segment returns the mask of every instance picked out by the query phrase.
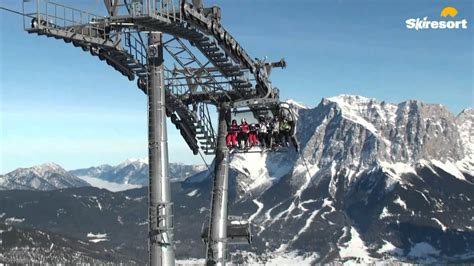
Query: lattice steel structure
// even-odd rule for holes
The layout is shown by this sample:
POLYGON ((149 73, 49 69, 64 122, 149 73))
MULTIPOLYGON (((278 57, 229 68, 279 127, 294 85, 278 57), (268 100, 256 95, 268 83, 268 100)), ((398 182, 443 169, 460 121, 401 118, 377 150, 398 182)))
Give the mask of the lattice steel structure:
POLYGON ((251 237, 248 224, 244 223, 239 228, 228 223, 227 210, 228 169, 229 151, 226 146, 225 139, 230 108, 243 106, 260 107, 280 102, 278 90, 274 89, 269 79, 270 70, 274 67, 286 67, 285 61, 270 63, 252 59, 229 32, 221 25, 221 12, 219 7, 204 7, 201 0, 193 0, 191 4, 185 0, 103 0, 109 14, 101 16, 46 0, 23 0, 24 27, 27 32, 63 40, 97 57, 132 81, 137 79, 137 86, 148 96, 149 162, 150 169, 149 204, 149 241, 151 265, 174 265, 173 220, 173 207, 169 188, 166 116, 171 120, 195 155, 201 152, 215 156, 214 180, 211 211, 208 233, 204 237, 207 247, 206 259, 208 264, 225 265, 228 239, 246 238, 250 243, 251 237), (211 104, 219 110, 217 133, 214 128, 209 110, 211 104), (164 65, 165 51, 173 63, 173 67, 164 65))

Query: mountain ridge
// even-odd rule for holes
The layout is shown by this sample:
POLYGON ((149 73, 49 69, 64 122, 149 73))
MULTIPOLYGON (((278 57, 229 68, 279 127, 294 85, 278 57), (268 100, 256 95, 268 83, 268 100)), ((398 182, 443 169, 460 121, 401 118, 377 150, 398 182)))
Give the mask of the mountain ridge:
POLYGON ((48 190, 72 187, 90 186, 90 184, 83 180, 69 173, 62 167, 55 163, 50 162, 26 168, 20 168, 1 176, 0 177, 0 190, 15 189, 38 190, 48 190))

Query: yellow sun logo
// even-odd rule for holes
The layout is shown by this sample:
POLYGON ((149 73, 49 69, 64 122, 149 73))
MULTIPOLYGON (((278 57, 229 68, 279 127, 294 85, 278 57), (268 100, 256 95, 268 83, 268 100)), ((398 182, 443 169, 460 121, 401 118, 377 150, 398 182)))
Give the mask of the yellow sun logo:
POLYGON ((449 6, 447 7, 445 7, 441 12, 440 16, 443 17, 447 17, 448 15, 452 17, 455 17, 458 13, 457 9, 453 7, 449 6))

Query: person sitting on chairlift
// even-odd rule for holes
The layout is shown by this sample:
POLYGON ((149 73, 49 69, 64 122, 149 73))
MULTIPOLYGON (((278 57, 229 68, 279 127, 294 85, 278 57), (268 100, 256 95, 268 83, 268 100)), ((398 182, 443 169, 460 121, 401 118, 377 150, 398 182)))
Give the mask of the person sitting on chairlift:
POLYGON ((250 147, 256 146, 258 142, 257 139, 257 134, 259 125, 255 123, 251 123, 249 129, 249 141, 250 147))
POLYGON ((287 119, 285 118, 283 118, 281 123, 280 124, 280 133, 281 145, 285 147, 289 147, 290 139, 290 135, 291 127, 287 119))
POLYGON ((249 126, 244 117, 241 121, 240 130, 238 136, 238 140, 239 148, 244 149, 246 149, 248 146, 248 140, 249 126), (242 140, 244 143, 244 145, 241 144, 242 140))
POLYGON ((269 131, 270 137, 269 136, 270 142, 270 148, 276 148, 279 144, 279 128, 280 128, 279 124, 278 117, 274 117, 274 118, 270 123, 269 127, 269 131))
POLYGON ((288 122, 289 125, 291 129, 290 130, 290 138, 291 142, 295 148, 295 149, 298 154, 299 150, 299 146, 295 136, 296 130, 296 128, 295 121, 291 119, 288 122))
POLYGON ((261 146, 264 148, 268 147, 268 124, 264 116, 262 116, 258 119, 260 120, 259 123, 258 136, 258 140, 261 146))
POLYGON ((235 148, 236 146, 237 139, 237 135, 239 131, 239 125, 238 125, 236 120, 234 119, 229 127, 228 132, 226 138, 226 143, 229 148, 235 148))

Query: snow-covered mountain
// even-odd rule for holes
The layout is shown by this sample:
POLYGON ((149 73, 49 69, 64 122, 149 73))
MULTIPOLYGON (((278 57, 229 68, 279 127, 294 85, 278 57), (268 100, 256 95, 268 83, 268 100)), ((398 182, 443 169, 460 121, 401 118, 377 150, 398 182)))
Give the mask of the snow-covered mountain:
MULTIPOLYGON (((359 96, 342 95, 322 100, 315 108, 308 108, 295 102, 288 102, 294 108, 297 119, 297 135, 301 148, 301 153, 291 150, 287 153, 233 153, 230 160, 229 214, 243 216, 251 221, 254 238, 251 246, 230 246, 230 259, 237 263, 260 263, 280 261, 282 265, 292 260, 307 263, 395 261, 422 263, 474 263, 474 168, 472 124, 474 112, 468 108, 456 117, 442 106, 412 100, 396 104, 382 102, 359 96)), ((0 223, 16 219, 23 219, 20 225, 50 230, 86 241, 89 232, 100 232, 107 235, 109 241, 99 243, 118 253, 133 256, 139 261, 146 250, 147 188, 114 193, 90 188, 56 191, 53 195, 0 193, 0 213, 6 213, 0 223), (70 221, 82 221, 75 225, 72 235, 70 221), (58 212, 71 214, 67 216, 57 216, 58 212), (36 214, 33 210, 46 210, 36 214)), ((209 211, 212 183, 212 173, 202 171, 180 182, 174 182, 171 186, 175 211, 176 258, 202 258, 205 249, 200 239, 200 231, 209 211)), ((138 170, 147 163, 131 159, 132 166, 118 167, 138 170)))
MULTIPOLYGON (((130 158, 115 166, 104 165, 82 169, 73 170, 69 172, 81 178, 96 178, 110 182, 120 184, 140 185, 144 186, 148 185, 148 160, 145 158, 142 159, 130 158)), ((169 163, 169 172, 172 183, 173 182, 183 181, 188 177, 208 169, 203 165, 187 165, 179 163, 169 163)))
POLYGON ((460 179, 465 180, 464 175, 474 176, 473 137, 472 124, 474 113, 472 109, 466 109, 456 118, 444 107, 437 104, 428 104, 412 100, 397 104, 386 103, 359 96, 343 95, 325 99, 315 108, 308 108, 292 103, 298 115, 297 136, 302 148, 301 155, 295 152, 268 154, 234 154, 231 159, 231 167, 243 178, 237 184, 242 187, 239 196, 244 197, 246 193, 262 186, 267 188, 284 176, 291 173, 293 186, 297 186, 307 184, 308 171, 311 176, 325 172, 333 175, 342 174, 347 177, 344 183, 345 188, 350 187, 362 173, 381 168, 388 171, 410 172, 419 165, 434 165, 442 168, 460 179))
POLYGON ((49 190, 74 187, 90 186, 90 184, 69 173, 60 166, 54 163, 46 163, 41 165, 35 166, 28 168, 20 168, 4 175, 0 177, 0 190, 12 190, 16 189, 27 190, 49 190))
POLYGON ((96 177, 105 172, 112 170, 113 168, 112 166, 107 164, 103 164, 103 165, 88 167, 90 168, 86 168, 68 171, 72 174, 76 176, 83 177, 83 176, 96 177))
POLYGON ((464 256, 474 258, 474 211, 472 201, 474 197, 474 164, 472 134, 473 109, 464 110, 457 118, 441 105, 424 103, 411 100, 396 105, 358 96, 342 95, 322 100, 316 108, 307 108, 293 104, 298 115, 297 134, 302 150, 300 154, 293 151, 287 154, 233 154, 231 164, 236 192, 233 204, 236 210, 243 211, 253 207, 255 212, 247 214, 256 225, 257 242, 266 257, 296 251, 310 255, 318 254, 317 262, 356 260, 367 262, 383 258, 388 259, 424 262, 443 261, 464 256), (447 240, 458 249, 450 250, 447 240))

